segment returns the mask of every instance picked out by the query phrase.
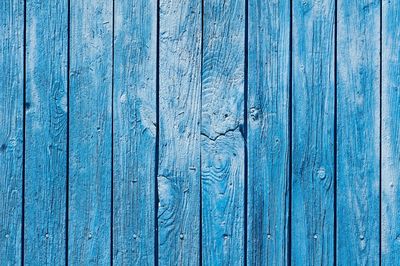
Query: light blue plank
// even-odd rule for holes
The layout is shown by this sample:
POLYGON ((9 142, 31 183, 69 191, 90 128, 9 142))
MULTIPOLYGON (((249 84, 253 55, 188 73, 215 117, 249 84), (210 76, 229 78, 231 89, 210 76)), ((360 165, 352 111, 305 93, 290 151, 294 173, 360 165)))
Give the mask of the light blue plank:
POLYGON ((400 1, 390 1, 386 0, 382 2, 382 148, 382 196, 381 200, 382 212, 382 240, 381 244, 382 252, 381 263, 388 266, 395 265, 400 265, 400 186, 400 100, 400 1))
POLYGON ((154 265, 155 213, 155 166, 156 106, 156 74, 157 8, 156 1, 141 0, 141 1, 124 0, 115 2, 115 6, 114 85, 113 113, 114 129, 114 144, 113 172, 114 192, 113 253, 115 265, 154 265))
POLYGON ((112 1, 105 0, 85 1, 71 0, 70 11, 71 24, 70 49, 70 91, 69 100, 70 104, 69 153, 69 214, 68 243, 69 263, 73 265, 110 265, 111 247, 111 192, 112 176, 111 169, 112 161, 111 154, 112 144, 111 140, 112 86, 112 36, 113 10, 112 1))
POLYGON ((250 0, 248 10, 249 14, 248 21, 248 104, 248 192, 247 245, 248 249, 247 260, 247 265, 287 265, 288 247, 289 175, 289 96, 290 12, 290 1, 286 0, 277 2, 250 0))
POLYGON ((380 249, 380 212, 380 153, 380 85, 379 77, 380 67, 380 58, 379 54, 380 42, 380 0, 358 1, 352 1, 338 0, 337 43, 337 107, 338 113, 337 140, 337 265, 378 265, 380 249))
POLYGON ((204 265, 239 265, 244 264, 244 232, 245 228, 244 219, 245 150, 243 126, 244 122, 244 87, 245 1, 241 0, 226 1, 206 0, 204 5, 202 85, 202 126, 201 130, 202 186, 202 257, 204 265))
POLYGON ((66 223, 65 219, 66 211, 66 180, 67 154, 66 150, 67 130, 67 60, 68 38, 68 4, 66 0, 49 1, 33 0, 27 0, 27 6, 26 75, 27 79, 26 92, 26 118, 25 149, 26 153, 25 170, 25 261, 26 265, 65 265, 66 223))
POLYGON ((159 243, 158 247, 159 257, 159 265, 199 265, 200 239, 200 127, 201 89, 201 1, 193 0, 179 0, 175 1, 161 0, 159 18, 159 72, 159 133, 159 157, 158 188, 159 202, 158 217, 159 243))
POLYGON ((335 12, 335 0, 310 0, 306 1, 295 0, 293 4, 292 97, 292 208, 292 241, 291 260, 293 265, 333 265, 334 254, 334 136, 335 84, 334 78, 335 12))
POLYGON ((23 105, 24 83, 24 1, 20 0, 9 0, 5 1, 0 1, 0 256, 2 265, 21 265, 21 233, 22 211, 22 196, 23 140, 23 105))

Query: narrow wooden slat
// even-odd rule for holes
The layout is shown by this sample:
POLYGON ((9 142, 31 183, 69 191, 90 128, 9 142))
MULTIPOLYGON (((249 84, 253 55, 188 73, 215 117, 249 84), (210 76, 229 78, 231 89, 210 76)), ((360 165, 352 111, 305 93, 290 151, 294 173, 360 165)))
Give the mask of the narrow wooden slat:
POLYGON ((159 257, 159 265, 199 265, 200 207, 200 113, 201 69, 201 1, 193 0, 180 0, 174 1, 160 0, 159 21, 159 123, 159 157, 158 188, 159 202, 158 217, 159 243, 158 247, 159 257))
POLYGON ((23 106, 24 82, 24 1, 20 0, 0 1, 0 257, 3 265, 21 265, 21 233, 22 211, 22 195, 23 141, 23 106))
POLYGON ((114 126, 114 144, 113 172, 114 192, 113 253, 115 265, 154 265, 154 260, 155 218, 154 220, 155 170, 156 100, 156 50, 157 2, 144 0, 138 1, 124 0, 115 2, 114 82, 113 116, 114 126))
POLYGON ((113 9, 112 1, 105 0, 85 1, 71 0, 70 9, 70 90, 69 101, 70 105, 69 146, 69 207, 68 250, 69 263, 73 265, 109 265, 111 252, 111 193, 112 175, 111 170, 112 158, 111 154, 112 144, 111 140, 112 130, 112 38, 113 9))
POLYGON ((388 266, 395 265, 400 265, 400 207, 400 112, 400 13, 400 1, 387 1, 382 2, 382 148, 382 204, 382 252, 381 263, 388 266))
POLYGON ((380 213, 379 181, 380 177, 380 110, 379 106, 380 98, 380 82, 379 78, 380 66, 379 50, 380 46, 380 0, 362 1, 352 1, 338 0, 337 43, 337 108, 338 112, 337 143, 337 265, 378 265, 380 249, 380 221, 379 217, 380 213))
POLYGON ((293 46, 292 55, 293 59, 292 72, 292 154, 292 223, 291 227, 292 233, 292 265, 333 265, 334 252, 334 129, 335 88, 334 71, 335 1, 331 0, 318 1, 314 0, 306 1, 294 0, 293 5, 293 46))
POLYGON ((28 264, 43 265, 65 265, 65 249, 66 239, 65 235, 66 193, 66 179, 67 155, 66 151, 67 127, 67 65, 68 33, 68 3, 64 0, 51 1, 27 0, 27 6, 26 25, 27 29, 26 52, 27 65, 26 70, 27 83, 26 88, 26 112, 25 149, 26 153, 25 168, 25 260, 28 264))
POLYGON ((244 137, 244 88, 245 0, 226 1, 206 0, 204 4, 202 88, 202 126, 201 130, 202 184, 202 257, 204 265, 240 265, 244 263, 244 232, 245 228, 244 221, 245 148, 244 137))
POLYGON ((248 136, 248 208, 247 245, 248 249, 247 260, 247 265, 287 265, 289 189, 289 85, 290 1, 286 0, 277 2, 249 0, 248 37, 248 136))

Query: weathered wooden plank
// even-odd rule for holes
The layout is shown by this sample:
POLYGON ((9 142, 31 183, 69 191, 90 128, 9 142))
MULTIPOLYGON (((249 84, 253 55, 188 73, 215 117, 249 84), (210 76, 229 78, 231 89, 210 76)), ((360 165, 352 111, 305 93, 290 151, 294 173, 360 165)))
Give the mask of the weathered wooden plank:
POLYGON ((0 257, 4 265, 21 265, 21 233, 22 211, 22 185, 23 179, 22 175, 23 161, 23 124, 24 72, 24 1, 20 0, 0 1, 0 257))
POLYGON ((159 158, 158 187, 159 201, 158 218, 159 240, 159 265, 199 265, 200 249, 200 137, 201 57, 201 22, 202 16, 201 1, 192 0, 188 1, 184 0, 173 1, 161 0, 159 14, 159 107, 159 158))
POLYGON ((201 129, 202 187, 202 257, 204 265, 239 265, 244 263, 244 220, 245 148, 243 127, 244 121, 244 77, 245 13, 245 0, 226 1, 204 0, 203 50, 202 83, 202 125, 201 129))
POLYGON ((73 265, 105 265, 110 264, 111 238, 111 192, 112 176, 111 169, 112 161, 111 154, 112 144, 111 140, 112 132, 112 38, 113 9, 112 1, 105 0, 87 1, 72 0, 70 6, 70 92, 69 101, 70 105, 69 146, 69 206, 68 251, 69 263, 73 265))
POLYGON ((380 42, 380 0, 358 1, 350 1, 338 0, 337 20, 337 103, 338 117, 337 135, 337 265, 378 265, 380 249, 379 221, 380 201, 379 191, 380 175, 380 109, 379 105, 380 99, 380 58, 379 54, 380 42))
POLYGON ((292 233, 291 260, 293 265, 333 265, 334 253, 334 152, 334 137, 335 84, 334 75, 335 39, 335 0, 311 0, 307 1, 295 0, 293 4, 292 96, 292 184, 292 222, 291 229, 292 233))
POLYGON ((66 225, 65 217, 66 213, 66 186, 67 148, 66 144, 67 136, 67 102, 68 10, 68 4, 66 0, 49 1, 33 0, 27 0, 27 6, 26 25, 27 29, 26 52, 26 76, 27 80, 26 89, 26 115, 25 148, 26 153, 25 166, 25 262, 30 265, 65 265, 66 225))
POLYGON ((400 1, 382 1, 382 132, 382 188, 381 200, 382 212, 382 236, 381 248, 382 250, 381 265, 400 265, 400 214, 400 134, 400 26, 400 1))
POLYGON ((289 85, 290 1, 264 1, 250 0, 248 10, 249 14, 248 21, 248 108, 248 192, 247 245, 248 249, 247 260, 247 265, 287 265, 289 190, 289 122, 288 118, 289 108, 289 85))
POLYGON ((157 2, 144 0, 138 1, 124 0, 115 2, 115 10, 114 77, 114 97, 113 101, 114 141, 113 175, 114 191, 113 253, 115 265, 154 265, 155 215, 155 160, 156 110, 156 80, 157 2))

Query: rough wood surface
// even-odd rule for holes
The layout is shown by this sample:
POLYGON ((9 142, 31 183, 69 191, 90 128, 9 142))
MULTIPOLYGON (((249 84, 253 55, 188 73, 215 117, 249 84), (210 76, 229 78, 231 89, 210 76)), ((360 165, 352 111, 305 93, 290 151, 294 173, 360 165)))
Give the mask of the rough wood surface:
POLYGON ((380 82, 379 78, 380 68, 380 0, 358 1, 352 1, 338 0, 337 21, 337 139, 337 258, 339 265, 378 265, 380 250, 380 147, 380 82))
POLYGON ((23 175, 23 131, 24 67, 24 1, 20 0, 10 0, 6 1, 0 1, 0 257, 3 265, 21 265, 21 244, 22 203, 23 193, 22 189, 23 175))
POLYGON ((159 199, 158 220, 159 252, 158 261, 160 265, 199 265, 200 257, 200 133, 201 53, 201 1, 193 0, 181 0, 175 1, 161 0, 159 18, 159 97, 159 154, 158 191, 159 199))
POLYGON ((394 0, 156 0, 2 0, 0 6, 0 265, 244 265, 399 265, 400 140, 400 4, 394 0))
POLYGON ((382 105, 382 163, 382 173, 381 202, 382 214, 381 265, 400 265, 400 186, 400 86, 400 2, 387 0, 382 2, 382 105))
POLYGON ((30 265, 65 265, 66 231, 66 186, 67 148, 66 144, 67 136, 67 71, 68 27, 68 3, 64 0, 51 1, 27 0, 27 6, 26 25, 27 29, 26 50, 26 80, 27 78, 26 93, 25 168, 25 237, 24 242, 26 263, 30 265))
POLYGON ((292 208, 291 212, 292 248, 292 265, 333 265, 334 254, 334 141, 335 84, 334 79, 335 15, 335 0, 313 0, 305 1, 295 0, 293 4, 292 97, 292 208))
POLYGON ((204 4, 202 88, 202 123, 201 127, 202 189, 202 257, 204 265, 239 265, 244 263, 244 251, 245 233, 244 215, 245 175, 244 105, 245 19, 245 0, 228 1, 206 0, 204 4))
POLYGON ((155 1, 143 0, 139 1, 125 0, 115 2, 115 14, 114 69, 113 128, 114 134, 113 183, 114 194, 113 203, 114 210, 113 221, 113 253, 115 265, 154 265, 155 223, 155 166, 156 108, 156 76, 157 6, 155 1))
POLYGON ((111 153, 112 147, 111 137, 112 131, 111 125, 112 101, 112 34, 113 12, 112 2, 107 0, 83 1, 71 0, 70 21, 71 25, 70 48, 70 86, 69 101, 70 105, 69 146, 69 209, 68 250, 69 263, 73 265, 109 265, 111 260, 111 193, 112 175, 111 171, 112 159, 111 153))
POLYGON ((248 192, 247 245, 248 249, 247 260, 247 265, 287 265, 288 248, 289 180, 289 87, 290 67, 289 63, 290 51, 290 1, 286 0, 277 2, 249 0, 248 35, 248 138, 248 192))

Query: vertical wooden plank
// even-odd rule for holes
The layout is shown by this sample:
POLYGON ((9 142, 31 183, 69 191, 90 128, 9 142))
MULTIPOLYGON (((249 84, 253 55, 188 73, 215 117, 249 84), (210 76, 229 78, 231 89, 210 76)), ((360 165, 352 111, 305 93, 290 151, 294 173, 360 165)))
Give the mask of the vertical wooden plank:
POLYGON ((0 1, 0 118, 0 257, 4 265, 17 265, 21 264, 21 233, 22 211, 22 196, 23 140, 23 124, 24 72, 24 1, 20 0, 0 1))
POLYGON ((85 1, 71 0, 70 9, 70 25, 71 29, 70 44, 70 122, 69 135, 70 139, 69 166, 69 238, 68 243, 69 263, 73 265, 110 265, 111 229, 111 168, 112 160, 111 156, 112 144, 111 140, 112 128, 112 38, 113 9, 112 1, 105 0, 85 1))
POLYGON ((114 192, 113 253, 115 265, 154 265, 154 241, 155 215, 154 211, 155 197, 155 160, 156 110, 156 51, 157 1, 140 1, 124 0, 115 2, 115 20, 114 71, 114 97, 113 101, 114 109, 114 144, 113 172, 114 192))
POLYGON ((25 260, 27 264, 42 265, 65 265, 65 246, 66 182, 66 176, 67 158, 66 154, 67 124, 67 65, 68 33, 68 4, 66 0, 49 1, 33 0, 27 0, 27 30, 26 53, 27 62, 26 71, 27 82, 26 87, 26 118, 25 149, 26 153, 25 168, 25 260))
POLYGON ((160 0, 159 21, 159 130, 159 162, 158 183, 159 205, 158 213, 159 247, 159 265, 199 265, 200 238, 200 137, 201 57, 201 22, 202 16, 201 1, 193 0, 180 0, 174 1, 160 0))
POLYGON ((378 265, 380 249, 380 221, 379 217, 380 213, 380 154, 380 82, 379 78, 380 66, 379 50, 380 46, 380 0, 358 1, 352 1, 338 0, 337 43, 337 108, 338 112, 337 145, 337 261, 339 265, 355 264, 360 265, 378 265))
POLYGON ((202 83, 202 126, 201 130, 202 172, 202 256, 204 265, 237 265, 244 264, 244 220, 245 148, 243 127, 244 121, 244 87, 245 1, 241 0, 228 1, 206 0, 204 4, 204 15, 202 83))
POLYGON ((400 208, 400 140, 400 26, 400 2, 384 0, 382 3, 382 133, 382 198, 382 248, 382 265, 400 265, 400 222, 399 218, 400 208))
POLYGON ((294 0, 293 5, 293 30, 292 101, 292 211, 292 245, 292 265, 333 265, 334 253, 334 137, 335 82, 334 78, 335 34, 335 0, 294 0))
POLYGON ((248 250, 247 265, 287 265, 287 259, 289 191, 289 122, 288 118, 289 108, 289 85, 290 1, 264 1, 250 0, 248 10, 249 14, 248 23, 248 144, 248 227, 247 244, 248 250))

